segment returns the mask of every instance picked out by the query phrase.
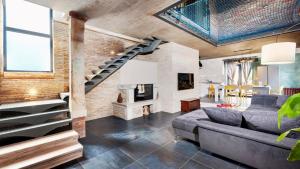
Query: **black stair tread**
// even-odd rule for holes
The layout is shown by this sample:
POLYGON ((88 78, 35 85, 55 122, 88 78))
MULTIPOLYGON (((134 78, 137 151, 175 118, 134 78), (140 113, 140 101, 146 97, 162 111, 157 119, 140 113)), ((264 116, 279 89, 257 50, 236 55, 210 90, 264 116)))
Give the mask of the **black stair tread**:
POLYGON ((131 56, 124 55, 126 56, 122 56, 121 58, 126 59, 130 58, 131 56))
MULTIPOLYGON (((88 81, 84 83, 86 83, 90 81, 96 76, 99 74, 93 74, 91 75, 87 75, 86 74, 85 79, 88 81)), ((101 73, 101 72, 100 71, 100 73, 101 73)))
POLYGON ((168 41, 162 40, 163 41, 159 44, 163 44, 168 43, 168 41))
POLYGON ((158 46, 161 42, 161 40, 156 40, 152 42, 152 43, 149 47, 143 48, 145 49, 141 52, 139 53, 142 55, 149 54, 153 53, 153 52, 158 46))
POLYGON ((40 111, 42 112, 27 113, 21 112, 1 112, 0 115, 0 122, 1 124, 1 120, 9 118, 13 118, 21 116, 27 116, 31 115, 35 116, 35 114, 50 112, 55 111, 65 110, 67 108, 61 107, 63 108, 59 107, 56 107, 58 108, 53 108, 48 110, 44 112, 40 111))
POLYGON ((160 39, 154 36, 151 36, 153 40, 160 40, 160 39))
POLYGON ((138 53, 138 51, 132 50, 126 53, 127 55, 134 54, 138 53))
POLYGON ((106 68, 110 69, 117 68, 119 67, 116 65, 111 65, 106 68))
POLYGON ((1 104, 0 107, 0 112, 3 109, 15 108, 20 107, 28 107, 44 105, 56 103, 61 104, 66 104, 66 102, 60 99, 53 99, 51 100, 32 101, 24 102, 13 103, 1 104))
MULTIPOLYGON (((117 60, 107 61, 105 62, 106 66, 106 67, 111 64, 119 63, 123 61, 126 61, 128 59, 115 59, 117 60)), ((105 68, 104 67, 104 69, 105 69, 105 68)))
POLYGON ((118 59, 113 62, 114 63, 118 63, 123 62, 129 60, 127 59, 118 59))
POLYGON ((101 68, 99 69, 103 69, 108 65, 101 65, 97 67, 101 68))
POLYGON ((100 73, 95 75, 92 79, 92 80, 95 79, 99 79, 103 77, 100 75, 101 73, 100 71, 100 73))
POLYGON ((124 58, 120 58, 113 61, 124 61, 129 60, 124 58))
POLYGON ((15 125, 12 127, 1 127, 0 130, 0 135, 7 133, 16 132, 16 131, 25 130, 37 127, 45 126, 53 124, 55 124, 63 122, 70 122, 72 121, 71 118, 66 118, 62 119, 51 119, 44 123, 40 124, 33 125, 27 124, 21 124, 15 125))
POLYGON ((53 100, 49 100, 33 101, 24 102, 12 103, 4 104, 0 105, 0 112, 12 111, 16 111, 25 112, 26 108, 29 110, 33 110, 32 112, 27 112, 30 113, 34 113, 34 108, 35 109, 37 109, 37 110, 44 106, 44 107, 58 106, 66 105, 67 103, 67 102, 60 99, 51 99, 53 100))
POLYGON ((137 47, 132 50, 133 51, 138 51, 136 52, 143 50, 143 47, 137 47))
POLYGON ((104 69, 95 69, 97 70, 92 70, 93 75, 94 74, 98 74, 104 69))
POLYGON ((104 74, 108 73, 111 73, 111 71, 107 69, 104 69, 100 74, 106 73, 104 74))
POLYGON ((72 120, 71 118, 67 118, 67 119, 52 121, 41 124, 27 126, 19 126, 19 128, 11 129, 3 131, 0 132, 0 139, 17 136, 21 136, 36 137, 46 134, 54 129, 58 127, 64 126, 69 124, 73 121, 72 120))
POLYGON ((40 116, 48 114, 52 114, 65 112, 69 112, 69 109, 61 109, 59 110, 55 110, 46 112, 42 112, 33 114, 29 114, 16 116, 3 118, 0 118, 0 123, 12 120, 25 118, 30 117, 40 116))
POLYGON ((147 41, 151 41, 156 40, 152 38, 154 37, 148 37, 143 39, 143 40, 147 41))
POLYGON ((139 44, 138 47, 148 47, 152 44, 150 43, 146 43, 142 44, 139 44))
MULTIPOLYGON (((120 65, 120 63, 111 63, 113 64, 106 65, 103 69, 102 71, 106 70, 110 71, 111 69, 118 68, 120 65)), ((101 72, 100 73, 101 75, 101 72)))
POLYGON ((86 85, 92 85, 96 84, 92 81, 89 81, 84 84, 86 85))
POLYGON ((107 70, 105 69, 102 70, 102 71, 97 74, 87 75, 86 74, 85 79, 88 81, 85 83, 92 81, 94 79, 98 79, 103 77, 100 75, 103 71, 107 70))
POLYGON ((9 126, 10 127, 5 127, 1 126, 0 131, 0 133, 3 132, 11 130, 13 130, 21 128, 29 127, 32 125, 28 124, 19 124, 15 125, 13 127, 9 126))

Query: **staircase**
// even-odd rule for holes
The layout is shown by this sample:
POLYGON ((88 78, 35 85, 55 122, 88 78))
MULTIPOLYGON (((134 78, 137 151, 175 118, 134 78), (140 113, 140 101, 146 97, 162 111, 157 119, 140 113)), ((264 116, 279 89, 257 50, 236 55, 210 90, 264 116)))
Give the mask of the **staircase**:
POLYGON ((167 42, 154 37, 150 37, 152 38, 148 38, 144 39, 145 43, 142 43, 126 48, 125 52, 123 53, 118 54, 116 57, 111 60, 105 62, 105 65, 103 65, 99 66, 97 70, 93 70, 90 75, 88 75, 84 78, 86 79, 85 86, 85 92, 87 93, 89 92, 98 85, 114 73, 124 65, 127 61, 132 59, 138 55, 145 55, 150 54, 157 50, 159 45, 167 42))
POLYGON ((0 168, 5 169, 17 169, 21 168, 40 169, 51 168, 80 157, 82 156, 83 151, 83 147, 78 142, 78 134, 74 131, 70 130, 70 131, 63 132, 35 139, 28 141, 18 143, 3 147, 0 150, 0 168))
MULTIPOLYGON (((0 168, 49 168, 82 156, 82 147, 78 142, 78 135, 75 131, 71 130, 71 124, 72 120, 68 108, 68 101, 69 93, 61 93, 60 95, 61 99, 23 102, 19 103, 4 104, 0 105, 0 168)), ((106 62, 97 69, 92 71, 90 75, 86 76, 85 87, 85 93, 89 92, 123 66, 129 60, 138 55, 145 55, 150 54, 157 50, 159 45, 167 42, 154 37, 144 39, 144 43, 139 44, 126 48, 125 52, 119 54, 114 58, 106 62)))

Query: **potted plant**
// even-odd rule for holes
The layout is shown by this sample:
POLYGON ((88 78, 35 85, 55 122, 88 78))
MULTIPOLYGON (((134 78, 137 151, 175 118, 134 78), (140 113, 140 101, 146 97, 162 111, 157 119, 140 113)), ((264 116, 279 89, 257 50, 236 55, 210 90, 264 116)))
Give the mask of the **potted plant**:
MULTIPOLYGON (((278 112, 278 128, 282 127, 281 126, 281 121, 283 117, 294 118, 296 118, 300 116, 300 94, 296 94, 294 95, 289 97, 278 112)), ((288 160, 291 161, 295 161, 300 160, 300 140, 297 140, 297 141, 293 147, 288 157, 288 160)), ((278 142, 283 140, 290 132, 300 132, 300 128, 293 128, 281 134, 277 139, 278 142)))

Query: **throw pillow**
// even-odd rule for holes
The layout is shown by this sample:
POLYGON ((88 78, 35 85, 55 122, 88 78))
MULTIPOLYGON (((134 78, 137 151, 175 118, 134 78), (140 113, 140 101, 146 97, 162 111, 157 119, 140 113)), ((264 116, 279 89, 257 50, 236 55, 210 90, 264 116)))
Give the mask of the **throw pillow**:
POLYGON ((207 108, 203 108, 203 109, 207 115, 210 119, 212 121, 217 123, 229 125, 234 126, 239 126, 240 128, 242 121, 242 113, 236 110, 230 109, 221 108, 211 107, 205 107, 207 108))

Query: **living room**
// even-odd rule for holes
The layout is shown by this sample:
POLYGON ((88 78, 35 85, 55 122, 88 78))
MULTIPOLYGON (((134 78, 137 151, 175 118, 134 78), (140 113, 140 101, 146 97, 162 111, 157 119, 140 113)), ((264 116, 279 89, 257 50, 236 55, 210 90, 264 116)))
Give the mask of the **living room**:
POLYGON ((83 1, 35 0, 1 0, 0 25, 0 168, 90 168, 111 169, 128 168, 141 169, 171 168, 198 169, 248 168, 271 169, 300 168, 299 144, 300 86, 300 2, 296 0, 259 0, 249 1, 233 0, 227 1, 203 0, 129 1, 123 0, 116 2, 100 0, 83 1))

